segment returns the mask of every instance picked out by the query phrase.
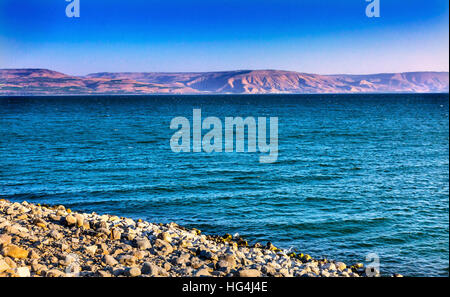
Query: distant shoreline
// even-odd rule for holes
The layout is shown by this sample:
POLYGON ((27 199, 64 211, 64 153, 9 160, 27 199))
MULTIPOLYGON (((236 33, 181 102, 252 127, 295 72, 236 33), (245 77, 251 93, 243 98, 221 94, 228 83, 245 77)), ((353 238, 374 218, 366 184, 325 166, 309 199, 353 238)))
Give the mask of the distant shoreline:
POLYGON ((449 93, 449 72, 421 72, 387 73, 357 75, 353 74, 343 74, 325 75, 279 70, 245 70, 210 72, 175 72, 171 73, 157 72, 104 72, 89 74, 85 76, 73 76, 46 69, 0 69, 0 95, 100 95, 113 95, 117 94, 126 95, 171 94, 201 95, 222 94, 342 94, 389 93, 449 93))
POLYGON ((131 96, 136 97, 155 97, 159 96, 164 97, 176 96, 185 97, 196 97, 200 96, 204 97, 211 96, 246 96, 250 97, 257 96, 321 96, 346 96, 373 95, 450 95, 449 92, 418 93, 399 92, 395 93, 385 93, 379 92, 381 93, 287 93, 253 94, 235 94, 231 93, 211 94, 167 94, 163 93, 159 94, 36 94, 14 95, 6 95, 0 94, 0 98, 27 97, 122 97, 127 97, 131 96))

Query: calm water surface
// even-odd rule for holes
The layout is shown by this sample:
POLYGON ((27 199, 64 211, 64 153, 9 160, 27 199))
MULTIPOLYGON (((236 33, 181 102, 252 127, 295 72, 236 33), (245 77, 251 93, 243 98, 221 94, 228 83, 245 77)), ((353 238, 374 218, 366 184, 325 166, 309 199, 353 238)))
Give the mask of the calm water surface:
POLYGON ((274 95, 252 96, 157 96, 0 98, 0 198, 38 203, 63 204, 74 209, 88 212, 109 213, 157 222, 175 222, 188 227, 196 227, 207 233, 238 233, 251 241, 270 241, 284 248, 296 248, 315 257, 326 257, 351 263, 364 261, 367 252, 379 253, 382 273, 398 272, 407 275, 449 275, 449 98, 445 95, 274 95), (259 164, 259 153, 173 153, 168 142, 174 131, 169 129, 171 118, 178 116, 192 117, 192 108, 202 108, 202 117, 215 116, 224 120, 224 116, 277 116, 279 120, 279 157, 275 164, 259 164))

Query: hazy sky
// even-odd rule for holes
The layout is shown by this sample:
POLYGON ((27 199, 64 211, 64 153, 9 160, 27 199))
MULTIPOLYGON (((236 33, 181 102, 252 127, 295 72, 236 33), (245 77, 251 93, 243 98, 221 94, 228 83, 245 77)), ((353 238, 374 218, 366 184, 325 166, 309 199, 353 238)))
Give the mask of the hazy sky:
POLYGON ((84 74, 107 71, 210 71, 244 69, 280 69, 322 74, 341 73, 367 73, 417 71, 448 71, 449 57, 449 6, 447 0, 380 0, 381 18, 366 18, 365 9, 368 2, 360 0, 183 0, 80 0, 80 18, 68 18, 65 14, 66 0, 0 0, 0 68, 47 68, 70 74, 84 74))

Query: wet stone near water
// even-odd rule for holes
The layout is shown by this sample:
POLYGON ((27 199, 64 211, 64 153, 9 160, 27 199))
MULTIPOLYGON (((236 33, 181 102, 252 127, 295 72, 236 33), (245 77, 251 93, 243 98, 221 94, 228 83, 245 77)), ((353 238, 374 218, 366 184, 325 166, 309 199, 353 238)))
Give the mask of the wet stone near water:
POLYGON ((357 265, 349 266, 344 263, 313 259, 307 255, 288 254, 270 244, 249 247, 247 241, 241 238, 235 240, 228 233, 224 236, 204 236, 197 230, 189 230, 174 224, 156 224, 113 216, 84 213, 75 213, 62 206, 43 206, 27 203, 13 203, 0 199, 0 276, 26 277, 31 276, 61 277, 68 276, 101 277, 126 276, 130 277, 187 276, 234 276, 249 277, 272 276, 294 277, 307 276, 327 276, 358 277, 364 275, 360 272, 362 267, 357 265))

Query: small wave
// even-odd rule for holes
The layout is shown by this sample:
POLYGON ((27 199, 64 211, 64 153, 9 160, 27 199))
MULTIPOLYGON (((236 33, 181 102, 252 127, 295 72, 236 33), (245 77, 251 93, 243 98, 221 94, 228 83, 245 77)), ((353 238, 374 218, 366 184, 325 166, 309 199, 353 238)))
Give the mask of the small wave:
POLYGON ((98 163, 99 162, 107 161, 110 159, 88 159, 84 160, 76 160, 77 163, 84 164, 98 163))
POLYGON ((141 144, 148 144, 157 143, 157 141, 155 140, 144 140, 140 141, 136 141, 136 143, 141 144))
POLYGON ((269 181, 274 181, 287 182, 285 181, 299 183, 313 181, 329 181, 333 180, 342 179, 343 177, 344 176, 334 175, 295 175, 291 176, 280 176, 272 179, 269 181))
POLYGON ((383 224, 390 220, 385 217, 378 217, 374 218, 363 218, 359 219, 337 220, 331 220, 316 222, 303 222, 290 224, 288 223, 269 223, 264 226, 269 229, 280 230, 297 230, 312 231, 323 230, 327 232, 334 232, 342 234, 346 234, 360 231, 368 227, 374 227, 383 224))
POLYGON ((298 159, 285 159, 283 160, 278 160, 277 163, 281 165, 288 165, 300 163, 304 163, 305 161, 298 159))
POLYGON ((344 202, 342 203, 348 202, 348 203, 356 201, 354 199, 346 198, 336 198, 318 197, 307 197, 303 200, 313 202, 320 202, 318 203, 327 202, 344 202))

